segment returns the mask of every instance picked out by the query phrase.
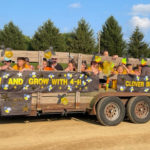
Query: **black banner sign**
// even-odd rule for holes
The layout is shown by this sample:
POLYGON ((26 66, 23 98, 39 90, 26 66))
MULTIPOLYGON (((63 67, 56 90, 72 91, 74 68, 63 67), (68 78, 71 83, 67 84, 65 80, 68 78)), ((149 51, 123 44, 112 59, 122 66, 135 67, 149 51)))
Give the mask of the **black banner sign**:
POLYGON ((46 93, 53 92, 74 92, 78 91, 83 92, 89 92, 93 91, 98 90, 98 86, 99 82, 98 76, 96 76, 92 74, 90 75, 85 73, 73 72, 60 72, 40 71, 23 71, 25 72, 10 71, 4 72, 6 71, 0 71, 0 93, 14 92, 17 93, 29 93, 42 92, 46 93))
POLYGON ((11 93, 7 93, 5 94, 1 94, 0 100, 1 108, 1 114, 2 116, 17 115, 28 115, 30 114, 31 106, 31 95, 29 94, 25 94, 11 93))
POLYGON ((117 84, 117 91, 122 92, 140 92, 149 93, 150 91, 150 76, 143 76, 127 75, 118 75, 117 84))

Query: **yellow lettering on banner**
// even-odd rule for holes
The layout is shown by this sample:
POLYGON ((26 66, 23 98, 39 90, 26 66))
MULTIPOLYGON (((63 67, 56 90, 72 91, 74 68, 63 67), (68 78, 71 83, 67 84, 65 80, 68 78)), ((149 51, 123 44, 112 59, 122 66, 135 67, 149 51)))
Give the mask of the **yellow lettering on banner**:
POLYGON ((68 80, 66 79, 52 79, 52 85, 68 85, 68 80))
POLYGON ((147 81, 146 83, 146 87, 150 87, 150 82, 147 81))
POLYGON ((144 87, 144 82, 142 81, 126 81, 125 84, 126 87, 133 87, 131 86, 136 87, 144 87))
POLYGON ((21 78, 9 78, 8 83, 8 85, 22 85, 23 83, 23 79, 21 78))
POLYGON ((49 81, 49 79, 47 78, 29 78, 28 83, 30 85, 47 85, 49 81))
POLYGON ((81 79, 78 79, 77 81, 77 85, 81 85, 81 79))

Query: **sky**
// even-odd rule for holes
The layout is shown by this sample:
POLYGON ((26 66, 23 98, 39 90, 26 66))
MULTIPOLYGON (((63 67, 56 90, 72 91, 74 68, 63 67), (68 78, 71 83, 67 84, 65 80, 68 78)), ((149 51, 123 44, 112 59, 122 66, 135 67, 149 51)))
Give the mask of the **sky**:
POLYGON ((112 15, 115 17, 119 24, 122 28, 123 36, 124 34, 124 38, 127 42, 134 29, 137 25, 141 30, 145 36, 144 40, 150 44, 150 0, 0 0, 0 29, 3 29, 3 26, 11 21, 20 28, 25 35, 32 37, 35 31, 37 31, 38 27, 42 25, 46 21, 49 19, 54 22, 55 26, 59 28, 62 33, 66 32, 70 32, 77 27, 77 22, 82 18, 86 19, 86 20, 94 31, 96 38, 98 31, 102 30, 102 26, 105 22, 108 17, 112 15))

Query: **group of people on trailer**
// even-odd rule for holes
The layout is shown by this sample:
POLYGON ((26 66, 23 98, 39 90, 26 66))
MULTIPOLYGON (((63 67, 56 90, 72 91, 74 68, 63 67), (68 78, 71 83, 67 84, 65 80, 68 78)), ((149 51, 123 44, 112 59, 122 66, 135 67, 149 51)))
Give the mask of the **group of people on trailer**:
MULTIPOLYGON (((150 67, 146 65, 146 60, 144 64, 140 64, 134 67, 133 68, 132 64, 125 64, 120 62, 120 64, 116 66, 115 65, 110 69, 111 75, 125 74, 140 75, 146 76, 144 75, 150 75, 150 67)), ((27 57, 19 57, 17 58, 17 62, 16 64, 12 66, 13 61, 7 58, 4 59, 3 64, 4 65, 0 66, 0 70, 15 70, 20 71, 31 70, 35 70, 39 68, 39 66, 36 68, 30 64, 29 58, 27 57)), ((73 59, 69 61, 66 68, 64 69, 61 64, 60 65, 57 61, 57 58, 53 58, 49 60, 48 60, 45 58, 43 58, 43 62, 42 65, 41 70, 46 71, 64 71, 62 70, 69 72, 75 71, 77 70, 77 66, 74 60, 73 59)), ((103 64, 104 64, 102 61, 98 62, 93 59, 91 62, 90 66, 88 66, 86 61, 83 60, 82 62, 81 69, 82 72, 92 72, 96 75, 103 73, 104 68, 103 64)), ((103 56, 109 56, 109 55, 108 51, 104 51, 103 54, 103 56)), ((118 57, 119 56, 116 55, 112 56, 112 59, 117 59, 118 57)))

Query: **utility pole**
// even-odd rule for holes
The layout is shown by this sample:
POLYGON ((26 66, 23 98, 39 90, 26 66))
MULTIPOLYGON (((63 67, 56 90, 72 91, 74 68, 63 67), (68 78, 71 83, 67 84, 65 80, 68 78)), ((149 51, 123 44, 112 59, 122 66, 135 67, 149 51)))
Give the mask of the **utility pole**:
POLYGON ((101 35, 101 31, 99 31, 98 34, 98 52, 100 55, 100 45, 101 35))

